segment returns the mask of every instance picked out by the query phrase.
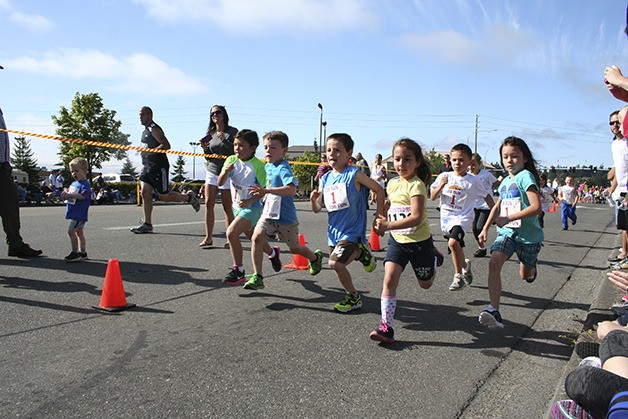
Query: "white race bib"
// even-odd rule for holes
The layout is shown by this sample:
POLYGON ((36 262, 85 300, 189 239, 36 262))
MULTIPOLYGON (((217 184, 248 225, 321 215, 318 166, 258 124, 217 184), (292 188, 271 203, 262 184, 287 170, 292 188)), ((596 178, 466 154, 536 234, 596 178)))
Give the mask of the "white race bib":
MULTIPOLYGON (((67 191, 67 193, 71 194, 75 194, 79 193, 79 188, 75 186, 70 185, 67 191)), ((73 205, 76 203, 76 199, 74 198, 70 198, 72 199, 67 199, 65 202, 69 205, 73 205)))
MULTIPOLYGON (((518 198, 506 198, 501 200, 500 216, 505 217, 516 213, 521 211, 521 200, 518 198)), ((510 222, 504 226, 507 227, 517 228, 521 226, 521 218, 510 222)))
POLYGON ((239 205, 239 202, 245 199, 249 198, 250 194, 247 187, 237 184, 232 181, 231 184, 231 188, 233 204, 234 208, 237 210, 241 209, 239 205))
POLYGON ((323 188, 323 192, 325 204, 328 212, 332 212, 348 208, 350 205, 348 199, 346 185, 345 183, 341 183, 332 185, 323 188))
POLYGON ((267 194, 265 200, 262 214, 262 218, 272 219, 275 220, 280 218, 281 202, 281 196, 272 194, 267 194))
MULTIPOLYGON (((406 218, 411 216, 411 206, 392 206, 388 211, 387 217, 389 222, 394 221, 398 221, 406 218)), ((410 234, 416 231, 417 226, 414 226, 403 229, 389 230, 393 233, 398 234, 410 234)))
POLYGON ((464 207, 464 203, 466 199, 467 195, 465 191, 461 189, 458 185, 446 185, 441 194, 441 207, 444 207, 449 210, 454 212, 459 211, 464 207))

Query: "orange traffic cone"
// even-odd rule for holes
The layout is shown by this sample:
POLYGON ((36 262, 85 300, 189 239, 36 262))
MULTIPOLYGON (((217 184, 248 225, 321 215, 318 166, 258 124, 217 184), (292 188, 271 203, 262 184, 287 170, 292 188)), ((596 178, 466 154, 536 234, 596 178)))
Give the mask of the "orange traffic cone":
POLYGON ((552 210, 549 212, 556 212, 557 210, 557 204, 555 203, 554 202, 552 210))
POLYGON ((123 286, 118 259, 109 259, 99 306, 94 308, 110 312, 120 311, 134 307, 137 305, 127 303, 123 286))
MULTIPOLYGON (((293 254, 292 260, 289 265, 284 266, 287 268, 301 270, 305 270, 309 268, 308 265, 309 261, 303 255, 293 254)), ((303 234, 299 234, 298 239, 299 237, 299 243, 301 246, 305 246, 305 239, 303 234)))
POLYGON ((379 236, 378 235, 374 230, 374 228, 372 228, 369 238, 368 242, 371 249, 371 251, 380 251, 382 250, 380 244, 379 236))

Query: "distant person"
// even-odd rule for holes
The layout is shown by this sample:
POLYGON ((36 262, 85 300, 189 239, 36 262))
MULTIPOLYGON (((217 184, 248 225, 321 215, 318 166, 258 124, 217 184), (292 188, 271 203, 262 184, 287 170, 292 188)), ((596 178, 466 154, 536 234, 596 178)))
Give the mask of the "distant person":
POLYGON ((318 182, 320 182, 321 177, 326 173, 332 170, 331 166, 328 163, 327 159, 326 150, 321 156, 320 161, 321 159, 321 163, 317 168, 317 173, 314 179, 318 182))
POLYGON ((310 199, 312 210, 316 213, 321 212, 324 199, 328 215, 327 241, 330 249, 329 265, 335 272, 345 292, 344 299, 333 307, 336 312, 346 313, 361 308, 363 304, 362 298, 355 286, 347 266, 354 260, 359 260, 366 272, 373 272, 376 266, 376 259, 372 256, 366 237, 367 214, 366 205, 369 190, 375 190, 377 201, 376 214, 383 216, 384 191, 376 182, 356 167, 348 164, 355 143, 347 133, 335 133, 327 138, 326 146, 328 160, 333 170, 322 177, 318 189, 311 192, 310 199))
POLYGON ((65 180, 62 174, 62 171, 60 170, 55 178, 55 192, 56 190, 57 194, 61 194, 62 191, 64 186, 64 182, 65 180))
POLYGON ((23 187, 15 180, 15 184, 17 189, 19 201, 20 203, 22 202, 26 202, 27 200, 27 196, 28 194, 25 188, 23 187))
MULTIPOLYGON (((153 233, 152 217, 153 205, 152 196, 155 191, 159 199, 166 202, 188 202, 197 213, 200 208, 200 204, 194 193, 182 194, 171 191, 169 193, 169 163, 166 153, 142 152, 142 160, 143 168, 140 176, 141 186, 141 195, 143 202, 144 223, 130 230, 135 234, 153 233)), ((141 141, 146 149, 159 150, 170 150, 170 144, 160 126, 153 121, 153 112, 151 108, 145 106, 140 109, 139 115, 141 124, 145 127, 142 136, 141 141)))
MULTIPOLYGON (((613 160, 613 173, 610 191, 613 205, 617 214, 619 208, 625 203, 625 197, 621 197, 628 192, 628 143, 621 131, 621 123, 619 119, 619 110, 610 113, 609 118, 610 129, 613 134, 613 139, 611 145, 611 152, 613 160)), ((609 258, 609 262, 614 262, 618 264, 617 269, 623 265, 628 266, 628 230, 621 230, 621 250, 617 257, 609 258)))
MULTIPOLYGON (((230 186, 229 182, 219 187, 218 178, 226 158, 234 154, 234 140, 238 131, 235 127, 229 126, 229 118, 226 108, 220 105, 213 105, 210 111, 210 122, 205 136, 199 142, 206 155, 211 153, 212 157, 206 157, 206 173, 204 189, 205 205, 205 237, 198 246, 205 248, 213 246, 213 234, 215 223, 214 209, 218 192, 220 189, 222 205, 227 229, 234 219, 230 186)), ((229 247, 228 242, 225 247, 229 247)))
POLYGON ((450 154, 445 154, 443 163, 441 165, 439 169, 440 173, 453 171, 454 170, 451 163, 451 159, 450 154))
MULTIPOLYGON (((3 229, 6 235, 6 240, 8 247, 8 256, 22 258, 30 258, 40 256, 43 251, 33 249, 23 241, 20 232, 19 197, 12 173, 12 168, 10 162, 10 152, 9 137, 7 131, 0 131, 0 216, 2 220, 3 229)), ((6 126, 1 107, 0 110, 0 128, 6 130, 6 126)), ((4 69, 1 65, 0 69, 4 69)))
POLYGON ((508 176, 504 178, 498 188, 499 197, 480 236, 481 240, 486 241, 489 227, 495 222, 498 235, 491 247, 491 256, 488 269, 489 304, 479 315, 479 323, 491 329, 502 329, 504 326, 499 307, 502 290, 501 271, 504 264, 515 252, 520 260, 520 277, 528 283, 534 282, 538 276, 537 262, 544 238, 544 234, 538 222, 538 215, 541 211, 541 205, 538 186, 539 178, 534 157, 524 140, 511 136, 503 140, 499 152, 502 165, 508 172, 508 176))
POLYGON ((91 200, 91 187, 87 180, 87 176, 89 169, 87 159, 80 157, 76 157, 69 164, 69 170, 74 180, 66 191, 61 192, 60 198, 66 201, 66 214, 65 218, 70 220, 68 230, 68 234, 70 238, 72 250, 70 254, 65 257, 65 261, 72 262, 87 259, 86 245, 86 241, 84 233, 84 228, 88 220, 88 212, 91 200))
MULTIPOLYGON (((387 174, 385 166, 382 163, 382 154, 376 154, 374 163, 371 167, 371 172, 370 177, 376 182, 384 189, 386 187, 385 183, 387 174)), ((375 204, 375 196, 373 191, 371 191, 370 202, 375 204)))
POLYGON ((561 218, 563 226, 563 230, 568 230, 568 220, 571 220, 572 225, 576 225, 577 220, 576 209, 579 199, 578 194, 573 183, 573 179, 570 175, 565 178, 565 185, 559 188, 558 193, 558 198, 561 202, 561 218))
MULTIPOLYGON (((473 232, 474 237, 478 245, 478 249, 473 254, 474 257, 485 257, 487 253, 485 243, 479 240, 479 235, 483 229, 486 223, 491 210, 483 198, 479 198, 476 202, 474 209, 473 232)), ((473 153, 470 166, 470 174, 476 177, 483 182, 485 188, 492 193, 493 189, 497 186, 498 182, 497 178, 491 173, 485 170, 483 166, 481 156, 477 153, 473 153)))
POLYGON ((546 174, 541 174, 539 188, 542 210, 538 217, 540 227, 544 229, 544 219, 545 213, 550 211, 550 205, 556 201, 556 195, 552 187, 548 185, 548 180, 546 174))
POLYGON ((370 177, 371 173, 371 171, 368 163, 361 153, 359 151, 356 155, 356 161, 355 165, 359 168, 358 169, 366 174, 366 176, 370 177))

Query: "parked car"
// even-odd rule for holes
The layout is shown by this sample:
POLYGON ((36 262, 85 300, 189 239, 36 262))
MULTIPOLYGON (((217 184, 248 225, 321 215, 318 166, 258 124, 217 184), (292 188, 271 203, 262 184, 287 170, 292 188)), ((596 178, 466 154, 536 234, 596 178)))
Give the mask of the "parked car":
POLYGON ((136 181, 134 177, 130 175, 126 174, 103 174, 102 177, 104 181, 109 183, 130 182, 134 182, 136 181))

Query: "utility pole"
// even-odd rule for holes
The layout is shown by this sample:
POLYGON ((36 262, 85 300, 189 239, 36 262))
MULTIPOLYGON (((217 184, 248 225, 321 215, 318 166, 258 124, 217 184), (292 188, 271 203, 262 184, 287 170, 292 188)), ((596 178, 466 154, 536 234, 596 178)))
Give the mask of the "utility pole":
POLYGON ((474 136, 475 134, 474 143, 474 153, 477 153, 477 139, 478 131, 479 115, 476 114, 475 121, 475 131, 474 136))

